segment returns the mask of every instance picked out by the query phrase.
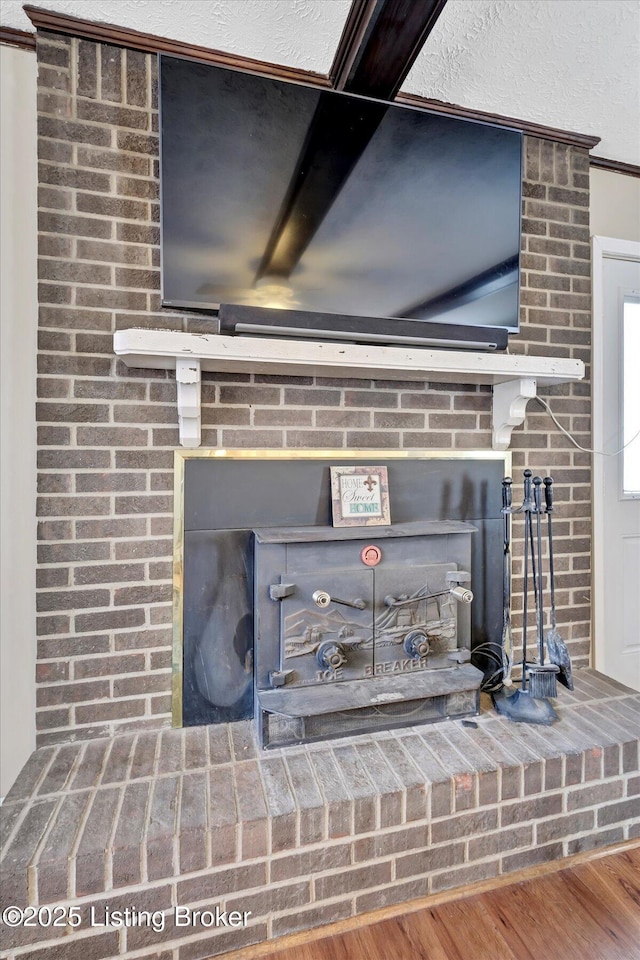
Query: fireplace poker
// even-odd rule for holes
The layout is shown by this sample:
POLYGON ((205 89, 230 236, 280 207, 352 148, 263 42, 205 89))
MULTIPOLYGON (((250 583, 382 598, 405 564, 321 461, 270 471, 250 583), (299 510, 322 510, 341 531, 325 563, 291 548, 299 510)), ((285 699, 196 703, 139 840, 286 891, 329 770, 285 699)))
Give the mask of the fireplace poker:
POLYGON ((549 476, 544 478, 545 491, 545 501, 548 524, 550 597, 551 598, 550 619, 551 626, 546 636, 547 649, 551 663, 556 664, 559 669, 557 679, 570 690, 574 689, 571 660, 566 643, 556 628, 555 585, 552 527, 553 497, 552 489, 553 479, 549 476))
MULTIPOLYGON (((559 671, 559 667, 553 663, 545 664, 545 651, 543 609, 543 579, 542 554, 541 515, 542 511, 541 494, 542 478, 538 476, 533 478, 534 490, 534 511, 536 515, 537 569, 534 570, 535 585, 536 623, 538 650, 538 662, 528 665, 529 690, 533 699, 553 698, 557 696, 556 675, 559 671)), ((531 530, 532 526, 531 514, 529 514, 531 530)))

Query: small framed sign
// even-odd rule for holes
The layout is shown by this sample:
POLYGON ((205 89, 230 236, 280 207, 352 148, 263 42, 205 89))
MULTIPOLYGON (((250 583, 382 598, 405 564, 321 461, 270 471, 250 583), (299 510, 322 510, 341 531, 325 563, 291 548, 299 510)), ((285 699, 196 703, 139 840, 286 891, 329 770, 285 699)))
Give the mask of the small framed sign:
POLYGON ((332 514, 333 526, 360 526, 389 525, 391 521, 387 469, 383 466, 359 466, 331 466, 332 514))

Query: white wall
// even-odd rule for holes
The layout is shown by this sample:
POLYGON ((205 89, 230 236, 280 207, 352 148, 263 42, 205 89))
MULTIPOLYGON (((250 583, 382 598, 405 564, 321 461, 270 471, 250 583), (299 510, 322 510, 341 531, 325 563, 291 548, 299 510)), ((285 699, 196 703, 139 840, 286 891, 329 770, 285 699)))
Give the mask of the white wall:
POLYGON ((35 745, 35 669, 36 449, 35 420, 37 323, 37 266, 36 59, 34 53, 0 45, 0 536, 0 797, 5 795, 35 745))
POLYGON ((632 177, 597 168, 590 168, 590 230, 592 235, 619 239, 640 241, 640 177, 632 177))

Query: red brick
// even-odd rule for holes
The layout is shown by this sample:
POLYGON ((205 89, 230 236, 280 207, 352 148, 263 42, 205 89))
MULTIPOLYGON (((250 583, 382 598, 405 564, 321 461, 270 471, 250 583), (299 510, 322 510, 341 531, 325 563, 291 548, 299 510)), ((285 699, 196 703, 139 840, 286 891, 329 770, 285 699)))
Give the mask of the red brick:
POLYGON ((174 875, 173 856, 173 836, 176 829, 177 801, 180 781, 177 777, 157 779, 153 785, 153 793, 150 806, 149 824, 146 839, 146 854, 148 875, 151 880, 174 875))
POLYGON ((386 432, 364 431, 360 432, 352 431, 348 431, 346 438, 346 445, 351 448, 362 449, 360 448, 374 447, 396 449, 400 447, 400 434, 396 432, 386 432))
POLYGON ((76 708, 75 713, 77 724, 96 724, 102 722, 144 716, 146 708, 145 700, 137 700, 129 699, 85 705, 76 708))
POLYGON ((120 48, 102 44, 98 47, 101 64, 101 98, 105 100, 122 102, 122 52, 120 48))
POLYGON ((141 863, 143 834, 146 816, 146 806, 150 790, 150 783, 132 783, 127 786, 123 799, 113 843, 112 862, 113 886, 122 886, 138 883, 142 880, 141 863))
POLYGON ((93 936, 79 938, 75 941, 69 937, 62 949, 59 945, 19 954, 25 960, 57 960, 56 955, 60 956, 60 950, 64 949, 64 960, 108 960, 118 955, 119 947, 119 934, 116 930, 93 936))
POLYGON ((138 581, 144 579, 144 564, 108 564, 106 565, 92 565, 81 568, 76 568, 74 572, 74 582, 78 585, 101 583, 116 583, 128 581, 138 581))
POLYGON ((74 660, 74 678, 78 680, 92 677, 117 675, 125 673, 142 672, 145 668, 145 658, 142 654, 123 656, 98 657, 94 656, 83 660, 78 649, 79 656, 74 660))
POLYGON ((82 609, 108 606, 110 601, 109 591, 105 590, 65 590, 60 592, 50 591, 36 593, 36 611, 45 612, 57 610, 82 609))
POLYGON ((320 900, 338 896, 342 894, 357 891, 384 884, 389 882, 391 878, 391 863, 389 861, 361 867, 343 869, 340 873, 316 878, 315 882, 316 898, 320 900))
POLYGON ((60 900, 66 900, 69 894, 68 862, 90 795, 87 791, 66 795, 59 808, 47 841, 38 858, 37 867, 38 901, 44 903, 60 900))
POLYGON ((195 773, 183 777, 181 789, 179 859, 181 874, 203 869, 207 866, 209 855, 207 829, 207 810, 208 804, 206 778, 206 773, 195 773))
POLYGON ((114 696, 119 697, 137 695, 135 694, 143 695, 155 692, 163 692, 171 690, 171 674, 168 672, 157 674, 151 674, 147 673, 137 677, 116 677, 114 680, 114 696))
POLYGON ((131 608, 79 615, 75 616, 75 627, 78 632, 93 632, 103 630, 122 629, 128 627, 141 626, 145 621, 145 615, 142 609, 131 608))
POLYGON ((110 177, 106 174, 79 169, 75 167, 62 167, 56 164, 44 163, 39 163, 38 170, 40 184, 41 183, 73 189, 79 189, 102 192, 108 192, 111 188, 110 177))
POLYGON ((146 489, 147 477, 142 473, 120 473, 111 472, 107 473, 80 473, 76 475, 76 489, 77 493, 94 492, 121 492, 140 491, 146 489))
POLYGON ((143 107, 148 106, 148 55, 132 50, 126 50, 126 102, 131 105, 143 107))
POLYGON ((618 803, 610 804, 600 807, 597 812, 597 827, 606 826, 616 822, 630 820, 638 815, 638 801, 636 797, 618 803))
POLYGON ((345 390, 344 401, 346 407, 365 407, 369 409, 382 408, 394 408, 398 406, 398 397, 395 391, 357 390, 345 390))
POLYGON ((36 617, 36 632, 38 636, 42 636, 50 634, 59 634, 68 632, 70 624, 70 618, 67 616, 49 616, 45 617, 36 617))
POLYGON ((178 902, 187 904, 191 902, 210 901, 217 897, 241 890, 263 886, 266 882, 266 862, 255 862, 208 872, 196 878, 178 881, 177 890, 178 902))
MULTIPOLYGON (((171 630, 160 629, 156 630, 150 629, 146 629, 142 631, 133 631, 123 634, 116 633, 114 637, 115 650, 136 649, 149 648, 166 646, 171 644, 171 630)), ((126 611, 118 611, 123 613, 126 611)))

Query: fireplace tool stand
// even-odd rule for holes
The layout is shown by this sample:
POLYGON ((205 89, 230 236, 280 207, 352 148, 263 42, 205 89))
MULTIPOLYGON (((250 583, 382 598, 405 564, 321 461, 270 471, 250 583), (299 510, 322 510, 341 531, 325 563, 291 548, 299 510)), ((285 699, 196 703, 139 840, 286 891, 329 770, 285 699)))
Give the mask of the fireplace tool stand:
POLYGON ((553 723, 558 717, 549 700, 542 690, 546 680, 541 683, 536 677, 541 673, 556 673, 558 669, 554 664, 550 669, 544 662, 544 653, 541 565, 542 553, 540 527, 540 515, 536 507, 540 502, 540 478, 536 478, 537 504, 532 495, 532 470, 524 470, 524 501, 518 510, 505 506, 504 510, 510 513, 523 513, 525 525, 524 538, 524 581, 522 642, 523 650, 521 683, 519 689, 510 696, 493 694, 492 699, 497 712, 514 721, 545 725, 553 723), (535 598, 539 664, 527 663, 527 632, 530 553, 532 578, 535 598), (537 513, 538 541, 538 563, 536 563, 533 539, 532 513, 537 513))

